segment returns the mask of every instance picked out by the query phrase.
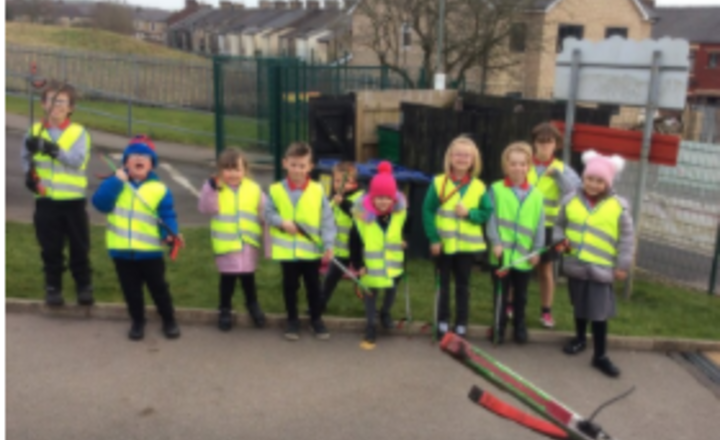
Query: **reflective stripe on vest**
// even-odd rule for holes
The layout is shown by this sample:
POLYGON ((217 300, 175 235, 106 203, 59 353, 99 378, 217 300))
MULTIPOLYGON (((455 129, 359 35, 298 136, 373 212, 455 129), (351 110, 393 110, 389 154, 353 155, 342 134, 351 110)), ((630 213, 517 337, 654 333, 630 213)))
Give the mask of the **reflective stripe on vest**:
POLYGON ((313 260, 321 257, 321 251, 318 247, 321 242, 320 232, 324 192, 321 185, 311 180, 295 206, 282 182, 278 182, 270 186, 270 197, 282 219, 294 221, 310 235, 313 241, 310 241, 301 234, 291 235, 276 227, 271 228, 271 259, 285 261, 294 260, 313 260))
POLYGON ((580 197, 576 196, 566 205, 566 212, 568 223, 566 229, 566 236, 570 243, 571 251, 570 257, 585 262, 610 267, 614 266, 617 253, 617 243, 619 236, 619 220, 623 210, 622 205, 616 197, 611 197, 603 201, 593 209, 589 210, 580 197))
POLYGON ((399 212, 393 212, 385 232, 376 221, 368 222, 361 220, 356 221, 359 234, 363 243, 364 251, 363 255, 367 273, 361 278, 361 282, 371 288, 387 288, 393 286, 393 280, 403 274, 404 253, 402 242, 402 231, 408 212, 404 210, 399 212))
MULTIPOLYGON (((543 208, 543 199, 540 191, 532 187, 521 204, 512 188, 506 187, 503 180, 492 184, 495 206, 495 212, 500 239, 504 250, 503 255, 503 265, 507 265, 529 254, 532 249, 537 228, 542 227, 539 223, 543 208)), ((514 268, 521 270, 530 270, 532 267, 529 261, 514 265, 514 268)), ((499 264, 494 255, 490 255, 491 264, 499 264)))
POLYGON ((211 235, 214 254, 218 255, 241 251, 244 243, 260 248, 262 229, 260 224, 258 208, 262 197, 262 192, 258 184, 246 177, 236 191, 224 185, 218 190, 218 214, 211 219, 211 235))
POLYGON ((107 249, 114 250, 162 251, 161 237, 155 214, 158 206, 167 192, 167 188, 163 183, 156 181, 147 181, 137 188, 139 194, 154 210, 149 209, 140 201, 126 184, 119 196, 114 209, 107 217, 108 224, 106 235, 107 249))
MULTIPOLYGON (((333 204, 333 211, 337 232, 334 244, 334 256, 341 258, 349 258, 350 254, 349 245, 349 236, 353 223, 353 219, 339 207, 333 204)), ((350 201, 354 203, 364 194, 364 191, 358 191, 347 198, 350 201)))
POLYGON ((476 207, 486 190, 484 183, 477 179, 472 179, 461 199, 460 191, 455 191, 456 185, 449 179, 445 185, 446 175, 435 176, 434 187, 440 200, 444 199, 448 193, 455 192, 449 199, 439 207, 435 217, 435 223, 443 245, 443 254, 454 254, 458 252, 479 252, 486 249, 486 244, 484 239, 481 225, 472 224, 468 219, 460 219, 455 212, 456 205, 461 202, 466 207, 476 207), (440 194, 444 187, 445 194, 440 194))
POLYGON ((560 208, 561 190, 555 179, 547 173, 552 168, 556 169, 558 173, 563 173, 566 165, 558 159, 554 159, 541 176, 538 176, 535 166, 530 167, 527 177, 528 183, 536 187, 542 193, 544 201, 545 223, 546 228, 554 226, 557 221, 560 208))
MULTIPOLYGON (((90 140, 89 134, 85 132, 86 146, 86 155, 83 164, 78 168, 71 168, 54 159, 47 155, 36 153, 32 159, 41 185, 45 188, 46 192, 44 196, 38 194, 34 197, 45 197, 55 200, 70 200, 84 198, 87 186, 87 179, 85 171, 89 160, 90 140)), ((84 132, 83 126, 72 122, 62 133, 56 142, 63 151, 69 152, 84 132)), ((32 136, 38 136, 42 130, 42 139, 50 142, 54 142, 48 131, 42 129, 42 123, 35 123, 32 128, 32 136)))

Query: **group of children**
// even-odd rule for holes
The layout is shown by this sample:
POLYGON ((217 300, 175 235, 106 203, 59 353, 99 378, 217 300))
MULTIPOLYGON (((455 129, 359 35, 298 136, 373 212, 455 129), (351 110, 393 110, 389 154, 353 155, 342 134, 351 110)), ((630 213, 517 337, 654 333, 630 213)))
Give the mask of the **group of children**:
MULTIPOLYGON (((463 337, 467 331, 472 267, 478 254, 486 252, 493 267, 510 267, 506 276, 492 275, 495 287, 501 287, 501 314, 496 339, 503 341, 507 323, 512 320, 514 341, 526 343, 525 310, 531 271, 537 268, 542 299, 541 323, 552 328, 553 263, 562 252, 578 334, 563 349, 570 355, 586 349, 586 328, 590 320, 594 345, 593 365, 611 377, 620 373, 606 355, 607 321, 615 312, 613 281, 624 278, 631 263, 633 248, 633 227, 626 202, 612 191, 613 178, 622 168, 622 159, 585 152, 583 180, 553 156, 563 143, 560 134, 551 124, 542 124, 533 131, 532 145, 519 141, 508 146, 501 156, 505 178, 488 187, 479 179, 482 163, 478 148, 470 138, 461 136, 453 140, 446 152, 443 173, 435 177, 422 205, 423 223, 440 280, 436 331, 439 338, 450 330, 463 337), (451 329, 450 280, 455 279, 455 322, 451 329)), ((288 177, 271 185, 267 194, 250 177, 248 163, 239 150, 226 149, 218 159, 218 172, 204 183, 197 209, 210 217, 210 235, 219 275, 219 328, 224 331, 232 329, 232 298, 239 278, 244 293, 246 309, 256 327, 263 327, 266 319, 258 300, 255 276, 261 248, 281 265, 287 321, 284 336, 290 340, 300 339, 298 296, 301 277, 307 294, 311 328, 318 339, 328 339, 330 335, 321 318, 339 281, 351 266, 362 287, 367 321, 362 346, 371 349, 376 341, 376 315, 384 329, 394 328, 391 312, 397 287, 404 273, 406 241, 403 236, 408 207, 403 193, 399 191, 389 162, 381 163, 366 192, 359 187, 357 168, 351 162, 341 162, 333 168, 331 196, 326 198, 322 185, 309 178, 314 165, 310 145, 295 142, 288 147, 282 162, 288 177), (330 266, 321 284, 320 271, 323 260, 330 266), (384 291, 379 314, 377 300, 384 291)), ((151 139, 137 135, 124 151, 120 169, 104 180, 92 198, 93 207, 107 215, 106 245, 114 264, 132 322, 128 337, 134 341, 144 338, 145 320, 143 285, 147 286, 163 322, 162 329, 167 338, 180 337, 165 273, 163 247, 168 244, 182 245, 171 191, 156 175, 157 155, 151 139)), ((48 306, 62 305, 63 242, 70 238, 70 267, 76 282, 79 304, 93 304, 89 259, 89 236, 85 195, 91 138, 81 126, 70 122, 75 96, 71 86, 52 84, 42 97, 47 117, 28 132, 22 154, 27 187, 36 194, 35 226, 42 253, 48 306)))

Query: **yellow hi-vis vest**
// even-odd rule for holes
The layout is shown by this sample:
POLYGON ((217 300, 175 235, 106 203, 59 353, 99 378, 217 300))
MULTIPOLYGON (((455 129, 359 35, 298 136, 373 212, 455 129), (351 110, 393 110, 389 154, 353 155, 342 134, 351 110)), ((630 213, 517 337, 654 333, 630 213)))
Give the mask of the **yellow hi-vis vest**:
MULTIPOLYGON (((46 190, 45 197, 36 193, 36 197, 44 197, 54 200, 71 200, 85 198, 85 193, 87 186, 86 168, 90 157, 90 136, 86 131, 86 159, 78 169, 66 166, 59 161, 39 152, 33 155, 32 159, 41 184, 46 190)), ((65 151, 69 151, 82 134, 84 130, 82 126, 72 122, 63 132, 57 142, 58 146, 65 151)), ((42 130, 42 137, 45 141, 54 142, 47 130, 42 129, 42 123, 35 123, 32 128, 32 136, 38 136, 42 130)))
POLYGON ((258 208, 262 197, 261 186, 246 177, 236 191, 224 184, 218 191, 218 214, 211 219, 211 234, 214 253, 218 255, 241 251, 245 242, 259 249, 261 240, 262 230, 260 223, 258 208))
POLYGON ((557 221, 560 208, 561 195, 561 189, 553 177, 547 173, 552 168, 556 169, 558 173, 563 173, 565 166, 561 160, 554 159, 542 175, 538 176, 535 166, 531 164, 527 177, 528 183, 539 189, 542 194, 544 199, 545 219, 545 227, 553 227, 557 221))
POLYGON ((565 233, 570 243, 571 251, 570 258, 575 258, 584 262, 605 266, 614 267, 617 254, 617 244, 619 237, 619 221, 623 208, 619 200, 614 196, 604 200, 592 210, 588 209, 579 196, 575 196, 566 206, 567 225, 565 233))
POLYGON ((167 192, 167 187, 160 181, 146 181, 137 188, 138 195, 152 208, 152 210, 145 206, 129 187, 130 183, 126 183, 116 202, 114 209, 107 217, 108 224, 106 235, 107 249, 112 250, 161 251, 162 247, 160 231, 157 221, 157 208, 167 192))
POLYGON ((321 235, 322 203, 325 196, 321 185, 311 180, 296 205, 293 205, 289 195, 281 181, 270 186, 269 194, 282 219, 294 221, 308 233, 312 240, 312 242, 299 233, 292 235, 277 227, 271 228, 271 259, 280 261, 303 260, 313 260, 321 258, 321 235))
POLYGON ((364 247, 363 257, 367 273, 361 278, 361 282, 370 288, 388 288, 393 286, 393 280, 403 274, 404 252, 402 245, 403 239, 403 228, 407 215, 407 210, 391 213, 390 222, 385 232, 375 221, 369 222, 360 219, 356 219, 356 225, 364 247))
MULTIPOLYGON (((353 223, 353 219, 338 206, 333 204, 333 211, 337 232, 334 244, 334 255, 339 258, 350 258, 349 240, 349 236, 353 223)), ((353 203, 363 196, 364 191, 357 191, 357 192, 346 198, 353 203)))
POLYGON ((464 196, 460 197, 460 191, 455 191, 456 186, 452 180, 444 175, 435 176, 434 183, 435 189, 441 202, 449 194, 454 191, 453 195, 439 207, 435 217, 435 223, 443 245, 443 254, 454 254, 458 252, 477 252, 484 251, 486 247, 481 225, 474 224, 467 219, 458 217, 455 211, 456 206, 461 202, 466 207, 475 207, 486 191, 484 183, 477 179, 472 179, 467 188, 464 196), (444 194, 440 193, 445 185, 444 194))
MULTIPOLYGON (((502 265, 506 265, 530 254, 532 250, 535 235, 537 228, 542 227, 539 223, 543 208, 543 198, 540 192, 532 186, 521 204, 511 188, 505 186, 504 181, 498 181, 491 186, 494 193, 495 212, 500 240, 504 250, 502 265)), ((533 267, 528 260, 512 267, 518 270, 529 270, 533 267)), ((491 264, 499 264, 495 256, 491 253, 491 264)))

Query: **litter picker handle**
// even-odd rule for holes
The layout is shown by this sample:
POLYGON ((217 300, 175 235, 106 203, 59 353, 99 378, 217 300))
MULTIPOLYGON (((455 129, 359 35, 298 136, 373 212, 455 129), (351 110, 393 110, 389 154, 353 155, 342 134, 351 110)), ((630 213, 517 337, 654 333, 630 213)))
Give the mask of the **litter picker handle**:
POLYGON ((512 268, 539 255, 541 255, 550 250, 555 248, 566 241, 564 238, 555 241, 549 245, 542 248, 525 256, 513 261, 508 264, 497 269, 495 273, 499 276, 507 272, 512 268))

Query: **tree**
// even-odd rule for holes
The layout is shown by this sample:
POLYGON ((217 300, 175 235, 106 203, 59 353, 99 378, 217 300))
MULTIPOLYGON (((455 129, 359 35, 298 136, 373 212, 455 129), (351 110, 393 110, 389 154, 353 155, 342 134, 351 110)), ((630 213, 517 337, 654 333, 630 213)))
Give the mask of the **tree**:
POLYGON ((127 35, 131 35, 134 33, 133 16, 133 9, 127 6, 115 3, 99 3, 93 8, 92 17, 92 21, 93 27, 109 31, 127 35))
MULTIPOLYGON (((481 76, 481 93, 485 89, 490 75, 507 70, 520 62, 515 52, 530 50, 541 39, 532 37, 534 32, 538 32, 526 12, 532 0, 445 0, 444 41, 442 64, 443 70, 451 81, 463 81, 470 69, 478 68, 481 76)), ((403 77, 408 84, 413 87, 429 85, 429 79, 437 69, 438 29, 439 6, 437 0, 358 0, 356 13, 361 21, 363 29, 355 33, 355 41, 373 51, 381 64, 403 77), (423 72, 422 79, 416 79, 405 69, 409 64, 406 59, 408 51, 415 51, 414 56, 423 72), (408 34, 402 31, 410 27, 413 41, 408 49, 408 34)))

